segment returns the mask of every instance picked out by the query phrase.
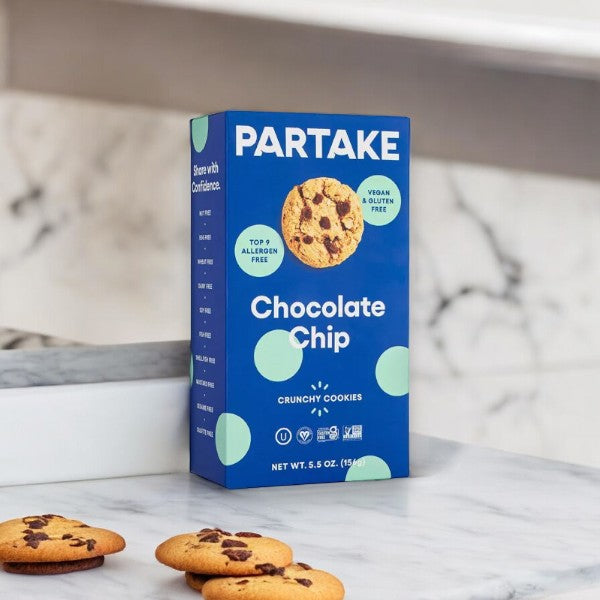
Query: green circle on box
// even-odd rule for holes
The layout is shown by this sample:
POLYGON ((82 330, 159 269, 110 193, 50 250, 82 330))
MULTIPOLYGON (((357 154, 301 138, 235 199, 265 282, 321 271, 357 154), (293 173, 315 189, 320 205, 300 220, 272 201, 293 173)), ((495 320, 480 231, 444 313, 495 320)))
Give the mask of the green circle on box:
POLYGON ((209 121, 207 116, 192 119, 191 126, 191 135, 194 148, 197 153, 201 153, 205 147, 207 142, 209 121))
POLYGON ((249 450, 251 443, 251 432, 245 420, 233 413, 229 413, 225 412, 220 415, 217 421, 215 432, 215 440, 216 448, 219 459, 223 465, 228 466, 235 464, 243 459, 249 450))
POLYGON ((303 360, 303 349, 292 345, 290 338, 290 332, 279 329, 266 332, 258 341, 255 347, 254 356, 254 362, 257 370, 264 378, 272 381, 279 382, 287 380, 294 376, 300 368, 303 360))
POLYGON ((365 221, 371 225, 380 226, 386 225, 393 221, 399 213, 401 206, 401 194, 399 189, 392 179, 382 175, 375 175, 365 178, 357 189, 357 194, 360 199, 363 216, 365 221))
POLYGON ((239 267, 246 273, 254 277, 264 277, 272 274, 278 269, 284 259, 284 246, 280 235, 273 228, 261 224, 257 224, 244 229, 237 238, 234 249, 235 257, 239 267))
POLYGON ((376 380, 381 389, 386 393, 392 396, 401 396, 406 395, 409 391, 409 351, 407 347, 401 346, 392 346, 383 352, 377 360, 375 372, 376 380))
POLYGON ((355 481, 374 480, 391 479, 391 470, 385 461, 379 457, 372 455, 367 455, 358 459, 348 470, 344 481, 355 481))

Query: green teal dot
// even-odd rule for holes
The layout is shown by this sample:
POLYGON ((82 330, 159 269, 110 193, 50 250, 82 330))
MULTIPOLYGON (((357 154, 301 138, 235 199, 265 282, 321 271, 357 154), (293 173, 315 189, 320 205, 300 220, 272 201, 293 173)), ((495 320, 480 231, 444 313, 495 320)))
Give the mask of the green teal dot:
POLYGON ((399 213, 401 206, 401 194, 397 185, 388 177, 381 175, 373 175, 365 179, 359 186, 357 190, 357 194, 360 198, 363 215, 366 222, 372 225, 380 226, 389 224, 399 213))
POLYGON ((227 466, 232 465, 242 460, 247 453, 251 443, 251 432, 246 422, 242 418, 235 414, 225 412, 220 415, 217 421, 215 433, 215 441, 217 453, 221 463, 227 466))
POLYGON ((193 355, 191 355, 190 360, 189 374, 190 380, 190 385, 192 385, 193 384, 194 372, 193 355))
POLYGON ((262 277, 270 275, 278 269, 284 259, 284 249, 283 242, 279 234, 272 228, 265 225, 257 224, 244 229, 237 238, 234 250, 236 260, 240 268, 249 275, 256 277, 262 277))
POLYGON ((348 469, 345 480, 350 481, 391 479, 391 471, 385 460, 373 455, 366 455, 356 460, 354 464, 348 469))
POLYGON ((196 152, 199 153, 203 150, 206 144, 208 136, 209 119, 207 115, 202 117, 196 118, 191 121, 191 136, 193 145, 196 152))
POLYGON ((381 389, 386 393, 393 396, 402 396, 408 393, 409 389, 409 349, 403 346, 393 346, 384 351, 377 361, 375 371, 376 380, 381 389))
POLYGON ((278 382, 287 380, 294 376, 300 368, 303 358, 303 352, 302 348, 293 346, 290 340, 290 333, 285 330, 277 329, 265 333, 257 342, 254 353, 254 363, 259 373, 268 380, 278 382))

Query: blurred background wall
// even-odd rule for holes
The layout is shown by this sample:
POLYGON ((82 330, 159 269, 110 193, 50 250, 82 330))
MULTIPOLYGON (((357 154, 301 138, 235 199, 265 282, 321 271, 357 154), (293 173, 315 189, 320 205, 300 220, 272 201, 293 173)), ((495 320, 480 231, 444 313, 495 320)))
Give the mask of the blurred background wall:
MULTIPOLYGON (((523 14, 520 21, 543 33, 527 47, 526 30, 510 29, 511 19, 493 11, 466 23, 481 28, 479 38, 464 24, 464 41, 454 19, 473 15, 468 2, 444 21, 430 1, 430 24, 453 26, 450 36, 398 32, 377 20, 367 27, 332 28, 332 20, 316 24, 319 3, 308 3, 308 17, 273 20, 239 9, 223 15, 198 9, 196 0, 165 2, 94 0, 0 0, 0 325, 92 344, 187 339, 189 320, 188 117, 227 108, 405 114, 413 117, 411 389, 412 429, 419 432, 516 451, 600 466, 600 407, 596 392, 600 383, 600 53, 571 41, 560 13, 545 24, 523 14)), ((412 2, 378 2, 401 26, 412 2)), ((582 40, 597 14, 582 14, 582 40)))

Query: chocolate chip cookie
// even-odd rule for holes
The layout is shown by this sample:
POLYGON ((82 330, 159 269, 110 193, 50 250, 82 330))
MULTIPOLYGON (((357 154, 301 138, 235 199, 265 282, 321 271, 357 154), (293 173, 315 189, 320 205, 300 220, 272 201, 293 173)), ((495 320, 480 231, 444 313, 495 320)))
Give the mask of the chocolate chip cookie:
POLYGON ((5 571, 20 574, 59 574, 95 568, 103 564, 105 555, 121 551, 125 546, 125 540, 118 534, 108 530, 89 526, 81 521, 69 519, 53 514, 44 514, 15 519, 0 523, 0 560, 5 571))
POLYGON ((268 563, 284 568, 292 562, 292 551, 287 545, 277 540, 249 532, 240 532, 233 534, 218 528, 210 529, 206 528, 197 533, 182 534, 168 539, 157 547, 155 554, 158 561, 175 569, 203 575, 256 575, 256 565, 268 563))
POLYGON ((185 579, 188 586, 197 591, 201 592, 204 585, 210 578, 210 575, 205 575, 189 572, 185 572, 185 579))
POLYGON ((202 594, 206 600, 300 600, 304 599, 333 600, 343 600, 345 593, 344 586, 336 577, 324 571, 314 569, 303 563, 297 563, 284 568, 278 568, 273 565, 265 564, 256 566, 258 575, 245 577, 220 577, 207 580, 202 588, 202 594))
POLYGON ((286 243, 291 252, 304 263, 316 268, 321 268, 339 265, 355 252, 361 240, 364 229, 364 222, 359 197, 350 187, 333 178, 318 177, 295 186, 288 194, 282 209, 282 232, 286 243))

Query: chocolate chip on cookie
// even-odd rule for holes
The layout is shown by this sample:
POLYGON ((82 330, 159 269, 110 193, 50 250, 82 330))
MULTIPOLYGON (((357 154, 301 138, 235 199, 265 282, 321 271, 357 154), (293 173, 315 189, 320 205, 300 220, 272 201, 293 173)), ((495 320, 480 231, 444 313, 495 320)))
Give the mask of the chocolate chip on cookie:
POLYGON ((262 574, 269 575, 283 575, 284 571, 284 567, 277 567, 270 563, 264 563, 266 564, 256 565, 255 569, 262 574))
POLYGON ((234 561, 244 562, 248 560, 253 554, 251 550, 227 549, 221 553, 234 561))
POLYGON ((221 545, 223 548, 242 547, 242 548, 247 547, 247 543, 244 542, 239 540, 231 539, 224 539, 221 545))
POLYGON ((104 555, 121 551, 125 546, 125 542, 121 536, 109 530, 91 527, 79 521, 52 514, 29 516, 0 523, 0 559, 6 572, 24 574, 58 574, 98 567, 104 562, 104 555), (79 531, 82 527, 87 530, 84 535, 79 531))

